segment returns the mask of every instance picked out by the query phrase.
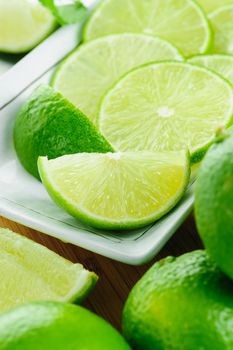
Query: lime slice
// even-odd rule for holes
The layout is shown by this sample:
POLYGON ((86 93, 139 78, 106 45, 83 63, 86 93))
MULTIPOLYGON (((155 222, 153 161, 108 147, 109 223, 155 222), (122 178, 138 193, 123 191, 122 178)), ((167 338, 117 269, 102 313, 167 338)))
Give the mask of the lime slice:
POLYGON ((4 311, 26 302, 41 300, 53 300, 65 302, 81 302, 87 295, 94 286, 97 280, 97 276, 93 273, 86 270, 79 264, 74 264, 42 246, 22 236, 5 229, 0 229, 0 274, 1 278, 0 299, 0 312, 4 311))
POLYGON ((233 54, 233 4, 230 6, 226 6, 222 7, 215 11, 210 14, 209 18, 211 22, 214 32, 214 40, 213 51, 214 53, 218 53, 233 54))
POLYGON ((191 63, 196 64, 207 68, 212 70, 216 72, 233 84, 233 56, 227 55, 201 55, 199 56, 195 56, 188 61, 191 63))
POLYGON ((101 38, 81 46, 73 53, 60 65, 56 71, 52 81, 52 85, 74 104, 78 107, 96 124, 97 119, 99 104, 102 97, 109 88, 122 76, 130 70, 148 62, 159 61, 166 59, 173 59, 182 60, 182 56, 179 54, 178 50, 169 43, 159 38, 146 35, 136 34, 120 34, 101 38))
POLYGON ((44 184, 52 198, 70 214, 89 225, 98 228, 115 230, 139 228, 155 221, 168 212, 179 200, 186 189, 190 174, 189 157, 185 151, 170 153, 137 152, 97 154, 81 154, 64 156, 50 161, 45 157, 40 157, 38 164, 41 177, 44 184))
POLYGON ((207 13, 213 12, 214 11, 220 7, 228 5, 232 5, 233 4, 233 0, 198 0, 198 2, 204 9, 207 13))
POLYGON ((210 45, 212 34, 208 22, 201 8, 194 2, 190 0, 178 0, 180 1, 168 0, 164 1, 158 0, 149 0, 145 1, 137 0, 105 0, 100 3, 89 20, 84 30, 84 36, 85 40, 90 40, 110 34, 128 32, 149 34, 158 36, 169 41, 179 48, 184 55, 187 56, 206 52, 210 45))
POLYGON ((22 53, 28 51, 34 47, 54 30, 56 26, 55 20, 50 11, 40 4, 39 1, 25 0, 12 0, 8 1, 4 0, 0 0, 0 51, 12 53, 22 53))
POLYGON ((193 162, 199 161, 210 144, 214 140, 216 129, 223 125, 229 125, 232 120, 233 110, 233 90, 229 83, 207 69, 186 63, 174 62, 164 62, 146 65, 131 72, 118 82, 107 94, 103 100, 100 112, 99 126, 102 133, 118 151, 137 151, 142 150, 159 151, 180 150, 188 147, 191 153, 193 162))
POLYGON ((59 93, 47 85, 40 85, 25 102, 20 110, 15 122, 14 131, 14 142, 16 151, 20 161, 26 170, 35 177, 39 178, 37 162, 39 156, 47 156, 51 159, 67 154, 83 152, 100 152, 102 153, 114 151, 111 146, 97 130, 87 117, 82 112, 77 109, 59 93))

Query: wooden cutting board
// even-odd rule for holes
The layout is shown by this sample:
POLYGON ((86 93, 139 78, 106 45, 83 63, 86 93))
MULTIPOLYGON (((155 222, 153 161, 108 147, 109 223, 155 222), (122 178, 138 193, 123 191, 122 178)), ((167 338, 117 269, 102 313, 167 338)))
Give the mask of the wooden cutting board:
POLYGON ((131 266, 120 263, 82 249, 70 244, 67 244, 31 229, 18 224, 1 217, 0 218, 0 226, 7 228, 26 236, 56 252, 62 256, 74 262, 83 264, 87 269, 95 271, 100 277, 99 281, 94 291, 89 297, 84 306, 95 312, 110 322, 114 326, 120 330, 121 324, 121 316, 124 303, 131 289, 140 278, 154 262, 169 255, 178 256, 186 252, 201 248, 202 246, 195 227, 193 216, 190 216, 156 258, 149 264, 138 267, 131 266))

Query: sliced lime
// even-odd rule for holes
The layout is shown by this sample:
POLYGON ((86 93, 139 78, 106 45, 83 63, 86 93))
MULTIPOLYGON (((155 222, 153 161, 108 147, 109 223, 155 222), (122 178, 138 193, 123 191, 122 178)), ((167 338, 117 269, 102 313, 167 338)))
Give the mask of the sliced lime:
POLYGON ((145 1, 137 0, 106 0, 101 2, 90 18, 86 26, 84 33, 85 40, 90 40, 110 34, 128 32, 149 34, 158 36, 169 41, 179 48, 185 56, 193 55, 199 53, 203 53, 208 50, 212 36, 208 22, 202 10, 194 1, 188 0, 178 0, 180 1, 168 0, 164 1, 158 0, 149 0, 145 1))
POLYGON ((214 31, 214 42, 213 51, 214 53, 218 53, 233 54, 233 4, 231 5, 222 7, 211 13, 209 17, 210 20, 214 31))
POLYGON ((79 264, 74 264, 42 246, 20 235, 14 233, 6 229, 0 229, 0 274, 1 278, 0 299, 0 312, 4 311, 26 302, 41 300, 53 300, 67 302, 81 302, 94 286, 97 280, 97 276, 93 273, 86 270, 79 264))
POLYGON ((207 68, 212 70, 216 72, 233 84, 233 56, 227 55, 201 55, 199 56, 195 56, 188 61, 191 63, 196 64, 207 68))
POLYGON ((107 94, 103 100, 100 112, 99 128, 116 150, 125 151, 132 150, 136 151, 141 150, 161 151, 178 150, 188 147, 191 153, 193 162, 198 162, 214 138, 216 130, 223 125, 228 125, 232 122, 233 108, 233 90, 229 83, 207 69, 186 63, 174 62, 163 62, 147 65, 131 72, 118 82, 107 94))
POLYGON ((123 75, 130 70, 148 62, 159 61, 166 59, 173 59, 182 60, 182 56, 179 54, 178 50, 169 43, 159 38, 146 35, 136 34, 120 34, 98 39, 81 46, 73 53, 60 65, 56 71, 51 84, 62 93, 67 98, 79 108, 96 124, 97 119, 99 103, 105 92, 123 75))
POLYGON ((40 157, 38 164, 41 177, 44 184, 52 198, 69 213, 84 222, 94 227, 114 230, 139 228, 155 221, 174 207, 185 191, 189 178, 190 173, 189 158, 185 151, 170 153, 136 152, 121 153, 93 154, 81 154, 64 156, 50 161, 45 157, 40 157))
POLYGON ((4 0, 0 0, 0 51, 4 52, 17 53, 25 52, 31 49, 35 46, 47 36, 55 29, 56 24, 55 20, 50 11, 40 4, 39 1, 25 0, 12 0, 8 1, 4 0))
POLYGON ((220 7, 227 5, 231 5, 233 4, 233 0, 198 0, 197 2, 201 5, 206 12, 209 13, 214 11, 220 7))

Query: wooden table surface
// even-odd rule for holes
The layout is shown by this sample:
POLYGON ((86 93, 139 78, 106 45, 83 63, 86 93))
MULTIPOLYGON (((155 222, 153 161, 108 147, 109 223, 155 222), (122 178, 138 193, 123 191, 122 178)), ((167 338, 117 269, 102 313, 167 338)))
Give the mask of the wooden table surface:
POLYGON ((0 217, 0 226, 5 227, 26 236, 56 252, 66 258, 74 262, 82 263, 87 269, 95 271, 100 277, 99 281, 95 289, 83 305, 100 315, 110 322, 111 324, 120 330, 122 308, 130 290, 145 272, 155 261, 170 255, 178 256, 188 251, 191 251, 202 247, 201 243, 196 231, 194 220, 192 214, 167 244, 160 253, 150 264, 138 267, 126 265, 109 259, 63 242, 8 220, 0 217))

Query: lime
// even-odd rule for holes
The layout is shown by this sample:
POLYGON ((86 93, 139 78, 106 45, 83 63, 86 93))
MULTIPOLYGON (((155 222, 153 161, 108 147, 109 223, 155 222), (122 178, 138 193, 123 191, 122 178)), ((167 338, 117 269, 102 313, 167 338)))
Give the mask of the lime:
POLYGON ((172 59, 183 60, 177 49, 167 42, 161 39, 147 35, 137 34, 121 34, 106 37, 95 40, 81 46, 74 52, 60 65, 56 71, 52 81, 52 85, 74 104, 79 108, 96 124, 100 100, 107 90, 122 76, 128 71, 143 64, 154 61, 160 61, 166 59, 172 59))
POLYGON ((54 300, 66 302, 79 302, 83 300, 94 286, 97 280, 97 276, 93 273, 86 270, 79 264, 74 264, 42 246, 22 236, 5 229, 0 229, 0 273, 1 279, 0 300, 0 312, 4 311, 23 303, 38 300, 54 300))
POLYGON ((207 19, 199 6, 193 0, 178 0, 180 1, 168 0, 164 1, 158 0, 149 0, 145 1, 137 0, 105 0, 100 3, 89 20, 84 30, 84 36, 85 40, 90 40, 107 35, 126 32, 141 33, 155 35, 160 37, 169 41, 179 48, 184 55, 187 56, 206 52, 209 48, 212 37, 210 28, 207 19))
POLYGON ((1 350, 90 350, 130 350, 130 348, 122 337, 114 328, 101 318, 89 311, 79 306, 54 302, 38 302, 21 306, 0 316, 0 346, 1 350))
POLYGON ((198 55, 200 56, 195 56, 188 61, 191 63, 196 64, 207 68, 212 70, 216 72, 233 84, 233 56, 229 55, 198 55))
POLYGON ((233 0, 198 0, 198 2, 204 9, 207 13, 213 12, 214 11, 220 7, 227 5, 233 4, 233 0))
POLYGON ((33 92, 23 105, 17 117, 14 129, 14 141, 17 154, 22 164, 29 173, 38 178, 39 176, 37 165, 38 156, 47 156, 51 159, 66 154, 81 152, 108 152, 113 150, 109 143, 101 136, 94 126, 84 114, 77 109, 61 95, 50 87, 46 85, 42 85, 33 92))
POLYGON ((233 215, 233 163, 233 130, 231 126, 228 132, 219 135, 217 142, 209 151, 204 159, 203 163, 199 172, 195 190, 195 207, 196 219, 199 232, 209 253, 219 266, 227 275, 233 279, 233 257, 232 253, 233 237, 233 223, 232 219, 233 215))
POLYGON ((45 157, 40 157, 38 162, 41 178, 48 192, 55 201, 59 205, 72 215, 87 224, 94 227, 115 230, 138 228, 154 222, 170 210, 179 200, 187 187, 190 171, 189 158, 185 151, 170 153, 136 152, 97 154, 81 154, 64 156, 50 161, 45 157))
POLYGON ((191 153, 193 162, 199 161, 214 138, 216 129, 221 125, 228 125, 232 121, 233 109, 233 91, 231 86, 217 75, 204 68, 180 62, 163 62, 146 65, 131 72, 122 79, 110 90, 102 101, 99 124, 101 132, 117 150, 124 151, 132 150, 171 151, 183 149, 188 147, 191 153))
POLYGON ((28 51, 34 47, 53 31, 56 26, 55 20, 51 13, 37 1, 27 0, 0 0, 0 51, 12 53, 22 53, 28 51))
POLYGON ((233 39, 232 41, 233 33, 233 4, 231 5, 222 7, 211 13, 209 17, 210 20, 214 31, 214 40, 213 51, 214 53, 218 53, 233 54, 233 39))
POLYGON ((202 350, 228 350, 233 349, 233 334, 232 330, 233 318, 233 284, 218 268, 204 251, 193 251, 177 258, 169 257, 155 264, 141 279, 132 290, 126 303, 123 314, 123 330, 126 338, 135 350, 166 350, 202 350))

